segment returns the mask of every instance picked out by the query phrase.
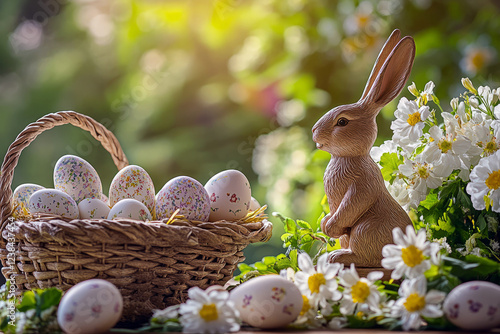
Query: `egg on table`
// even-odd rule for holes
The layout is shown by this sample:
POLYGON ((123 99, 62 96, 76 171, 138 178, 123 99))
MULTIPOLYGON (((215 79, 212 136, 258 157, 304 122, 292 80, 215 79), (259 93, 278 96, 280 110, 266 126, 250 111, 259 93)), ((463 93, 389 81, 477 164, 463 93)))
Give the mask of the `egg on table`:
POLYGON ((88 198, 83 200, 78 204, 79 214, 81 219, 107 219, 108 215, 109 215, 110 209, 108 205, 100 199, 94 198, 88 198))
POLYGON ((101 198, 102 194, 102 183, 95 169, 88 162, 81 158, 73 155, 65 155, 58 160, 54 169, 54 185, 55 189, 62 191, 70 195, 78 205, 84 198, 101 198))
POLYGON ((113 179, 110 185, 109 196, 109 205, 112 207, 121 200, 126 199, 134 199, 143 203, 154 216, 155 209, 155 190, 153 182, 150 176, 142 167, 134 165, 129 165, 118 172, 113 179))
POLYGON ((208 194, 202 184, 193 178, 185 176, 180 176, 169 180, 158 193, 156 197, 156 211, 157 219, 161 219, 170 218, 175 211, 179 209, 179 214, 184 216, 189 220, 207 221, 210 213, 210 203, 208 194))
POLYGON ((13 210, 13 215, 18 216, 24 216, 28 212, 29 200, 33 193, 39 190, 44 189, 42 186, 34 184, 21 184, 14 190, 12 198, 13 210))
POLYGON ((470 281, 459 285, 452 290, 447 296, 443 304, 443 310, 448 320, 458 327, 467 330, 481 331, 491 329, 500 326, 500 286, 491 282, 483 281, 470 281))
POLYGON ((211 209, 209 221, 217 221, 222 220, 235 221, 244 218, 247 214, 250 206, 251 198, 251 189, 248 180, 244 174, 237 170, 226 170, 215 175, 206 183, 205 188, 209 196, 211 209))
POLYGON ((53 189, 42 189, 33 193, 30 198, 28 209, 31 214, 44 213, 58 215, 66 218, 75 219, 79 219, 79 212, 78 207, 74 199, 69 195, 59 190, 53 189))
POLYGON ((286 326, 295 320, 299 315, 302 309, 303 303, 303 298, 301 293, 295 284, 288 280, 277 275, 266 275, 254 278, 238 286, 231 291, 229 299, 235 303, 235 308, 239 311, 241 319, 253 327, 262 328, 278 328, 286 326))
POLYGON ((145 221, 152 221, 152 216, 150 212, 146 206, 141 202, 135 199, 127 198, 128 199, 123 199, 114 205, 109 212, 107 219, 110 220, 121 218, 125 218, 129 219, 145 221))
POLYGON ((60 326, 63 331, 68 334, 94 334, 106 332, 116 325, 121 316, 123 308, 123 298, 116 286, 109 282, 101 279, 91 279, 79 283, 70 288, 63 296, 60 302, 57 312, 57 319, 60 326))

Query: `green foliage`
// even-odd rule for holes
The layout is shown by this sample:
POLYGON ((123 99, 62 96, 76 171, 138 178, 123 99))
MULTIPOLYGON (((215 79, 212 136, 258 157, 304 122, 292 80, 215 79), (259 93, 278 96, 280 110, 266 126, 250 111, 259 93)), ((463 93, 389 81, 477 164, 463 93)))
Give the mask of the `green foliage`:
POLYGON ((398 166, 404 163, 403 158, 399 156, 395 153, 387 153, 387 152, 381 155, 380 164, 382 166, 381 170, 384 180, 391 182, 394 180, 399 172, 398 166))
POLYGON ((302 220, 294 220, 288 217, 285 217, 278 213, 273 213, 274 216, 279 218, 284 225, 285 233, 280 236, 283 243, 283 247, 286 248, 286 254, 280 254, 276 256, 265 256, 262 260, 251 265, 242 263, 237 266, 241 273, 234 278, 238 281, 244 282, 256 276, 271 274, 278 274, 283 270, 290 268, 295 271, 299 271, 297 257, 300 252, 305 252, 313 255, 313 262, 317 261, 318 257, 337 248, 335 239, 329 237, 322 232, 319 223, 315 231, 312 227, 310 223, 302 220))

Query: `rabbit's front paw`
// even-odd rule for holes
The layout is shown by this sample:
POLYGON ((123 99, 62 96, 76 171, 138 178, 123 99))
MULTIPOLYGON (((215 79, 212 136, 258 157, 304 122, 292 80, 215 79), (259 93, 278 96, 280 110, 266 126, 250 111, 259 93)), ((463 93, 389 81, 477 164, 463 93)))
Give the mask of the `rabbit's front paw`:
POLYGON ((333 238, 338 238, 342 236, 350 233, 350 227, 346 228, 341 226, 335 222, 331 219, 327 221, 323 220, 321 224, 322 229, 324 233, 333 238))

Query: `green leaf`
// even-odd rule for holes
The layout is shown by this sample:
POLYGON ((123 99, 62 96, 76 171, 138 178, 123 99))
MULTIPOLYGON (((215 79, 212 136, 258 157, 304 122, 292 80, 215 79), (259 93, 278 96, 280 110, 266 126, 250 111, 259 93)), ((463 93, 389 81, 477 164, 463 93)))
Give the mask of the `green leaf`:
POLYGON ((312 231, 312 227, 311 226, 308 222, 301 220, 297 220, 296 222, 298 226, 304 229, 306 229, 312 231))
POLYGON ((398 166, 404 163, 403 158, 400 158, 397 153, 389 153, 387 152, 381 155, 380 164, 382 167, 381 171, 383 176, 384 180, 391 182, 395 179, 399 170, 398 166))
POLYGON ((272 256, 267 256, 262 259, 262 262, 267 266, 271 266, 275 264, 276 262, 276 258, 272 256))
POLYGON ((49 288, 44 290, 41 294, 39 309, 42 311, 47 309, 53 306, 58 306, 62 296, 62 291, 56 288, 49 288))
POLYGON ((485 219, 483 214, 480 214, 480 215, 477 220, 476 224, 480 231, 485 231, 487 227, 487 223, 485 219))
POLYGON ((25 312, 31 309, 35 309, 36 307, 36 302, 35 293, 32 291, 25 291, 22 296, 22 300, 19 306, 18 307, 18 311, 23 312, 25 312))
POLYGON ((292 264, 295 268, 298 268, 298 253, 297 249, 294 249, 290 251, 289 256, 290 260, 292 264))
POLYGON ((289 233, 285 233, 281 235, 281 240, 284 242, 286 242, 290 240, 290 238, 291 238, 295 235, 293 234, 289 233))
POLYGON ((284 223, 285 225, 285 231, 288 233, 295 234, 297 230, 297 226, 295 222, 290 218, 286 218, 284 223))
POLYGON ((429 210, 439 202, 439 199, 437 194, 433 192, 430 192, 427 196, 425 200, 420 202, 420 206, 428 210, 429 210))

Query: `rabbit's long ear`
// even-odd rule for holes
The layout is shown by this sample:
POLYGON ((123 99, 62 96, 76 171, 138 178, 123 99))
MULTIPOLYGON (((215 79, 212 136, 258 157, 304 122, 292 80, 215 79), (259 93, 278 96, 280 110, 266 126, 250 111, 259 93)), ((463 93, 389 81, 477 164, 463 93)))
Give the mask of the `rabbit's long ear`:
POLYGON ((382 48, 375 63, 366 85, 362 95, 361 99, 365 98, 372 86, 384 63, 389 55, 393 50, 397 44, 400 39, 401 33, 399 29, 395 29, 391 34, 382 48))
POLYGON ((413 38, 406 36, 397 44, 384 63, 371 88, 368 93, 362 101, 365 105, 373 105, 377 108, 369 108, 377 111, 398 96, 401 91, 404 87, 409 76, 412 68, 415 55, 415 44, 413 38))

